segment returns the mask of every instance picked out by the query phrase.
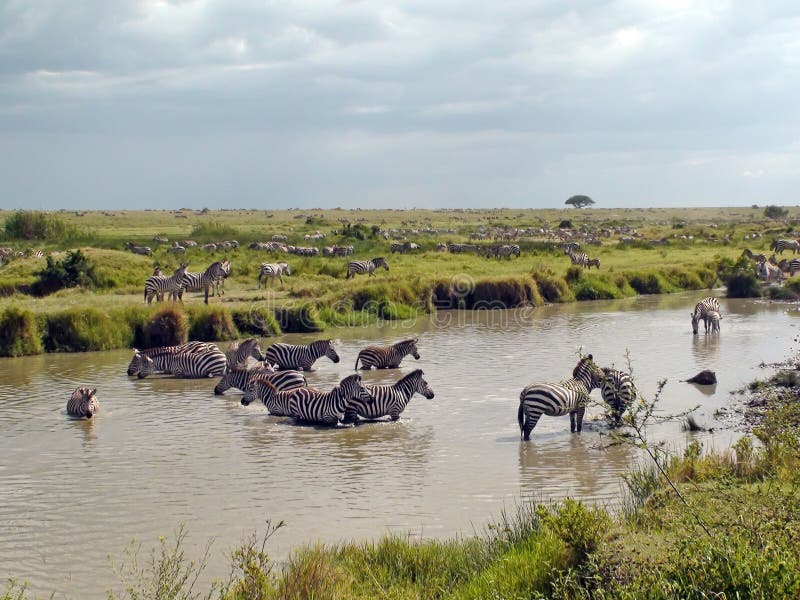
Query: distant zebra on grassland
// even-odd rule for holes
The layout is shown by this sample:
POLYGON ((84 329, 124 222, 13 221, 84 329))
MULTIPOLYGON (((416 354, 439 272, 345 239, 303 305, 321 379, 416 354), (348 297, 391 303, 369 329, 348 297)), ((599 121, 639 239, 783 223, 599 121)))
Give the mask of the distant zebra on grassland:
MULTIPOLYGON (((708 317, 708 311, 716 311, 721 316, 721 308, 718 299, 714 297, 706 297, 697 303, 691 315, 692 329, 694 334, 698 333, 699 320, 703 319, 705 330, 708 333, 710 324, 708 317)), ((774 268, 780 273, 780 270, 770 264, 769 267, 774 268)), ((764 263, 763 264, 768 265, 768 263, 764 263)))
POLYGON ((200 378, 220 376, 225 374, 227 369, 227 357, 214 344, 208 344, 208 348, 197 347, 193 350, 187 351, 160 351, 156 349, 145 351, 134 350, 134 360, 138 378, 144 378, 153 373, 159 372, 171 374, 180 378, 200 378))
POLYGON ((87 387, 76 388, 67 403, 66 409, 69 416, 80 418, 86 418, 91 419, 98 409, 99 405, 96 396, 97 389, 91 389, 87 387))
POLYGON ((388 346, 383 346, 371 345, 361 350, 357 357, 354 368, 358 370, 358 364, 360 359, 362 365, 362 369, 370 369, 373 367, 380 369, 389 368, 398 368, 402 360, 405 356, 411 354, 417 361, 420 357, 417 348, 417 339, 407 339, 388 346))
POLYGON ((766 255, 762 253, 755 255, 750 249, 746 248, 742 253, 742 255, 748 258, 757 262, 758 263, 765 262, 767 259, 766 255))
POLYGON ((790 260, 782 259, 777 265, 782 271, 790 273, 790 276, 794 276, 796 272, 800 271, 800 258, 794 258, 790 260))
POLYGON ((251 377, 245 388, 245 394, 241 399, 241 405, 246 406, 256 399, 260 400, 270 414, 278 416, 292 416, 289 407, 289 400, 291 395, 287 393, 299 388, 307 387, 306 377, 298 371, 281 371, 273 373, 259 374, 251 377))
POLYGON ((278 343, 272 345, 265 351, 265 362, 281 370, 291 369, 296 370, 311 370, 314 362, 323 356, 328 357, 333 363, 338 363, 340 359, 333 346, 332 340, 319 340, 307 345, 297 345, 278 343))
POLYGON ((264 361, 264 356, 258 338, 249 338, 241 342, 233 342, 225 353, 226 355, 228 369, 239 369, 246 368, 248 358, 252 357, 259 361, 264 361))
POLYGON ((534 383, 524 388, 521 393, 518 411, 518 422, 523 440, 529 440, 531 432, 542 415, 555 416, 570 415, 570 428, 573 433, 582 431, 582 422, 590 392, 601 384, 603 373, 593 361, 591 354, 581 358, 574 369, 572 378, 558 384, 544 383, 534 383))
POLYGON ((165 294, 170 294, 171 296, 180 298, 180 294, 183 287, 183 281, 187 266, 184 262, 174 273, 171 277, 155 276, 150 277, 145 281, 144 295, 144 299, 150 305, 154 296, 161 302, 165 294))
POLYGON ((377 268, 382 267, 388 271, 389 267, 387 261, 382 257, 377 257, 370 260, 354 261, 349 261, 347 268, 346 279, 353 277, 357 274, 368 274, 371 278, 377 268))
POLYGON ((599 271, 600 265, 600 259, 598 258, 589 258, 587 261, 586 266, 587 268, 591 268, 593 266, 597 268, 599 271))
POLYGON ((152 248, 145 246, 137 246, 130 242, 125 242, 125 248, 135 254, 144 255, 148 256, 152 255, 152 248))
POLYGON ((770 245, 770 250, 773 250, 779 254, 782 254, 784 250, 791 249, 795 254, 800 252, 800 241, 793 239, 778 239, 773 241, 770 245))
POLYGON ((630 407, 636 397, 637 392, 631 376, 625 372, 609 368, 603 368, 603 378, 600 387, 602 397, 605 402, 611 409, 611 414, 614 424, 619 425, 621 421, 622 414, 630 407))
MULTIPOLYGON (((344 417, 347 410, 354 401, 362 400, 370 404, 371 399, 362 384, 361 376, 356 373, 345 378, 329 392, 322 392, 313 388, 297 388, 289 392, 284 392, 288 398, 290 415, 300 421, 330 425, 337 425, 344 417)), ((267 384, 268 389, 271 384, 267 384)))
POLYGON ((569 255, 573 254, 575 252, 579 251, 581 247, 579 243, 575 242, 568 242, 563 244, 564 254, 569 255))
POLYGON ((589 259, 587 254, 584 252, 572 252, 568 254, 573 265, 577 265, 587 267, 589 259))
POLYGON ((261 263, 258 276, 258 287, 260 290, 262 278, 264 279, 264 286, 266 287, 269 280, 273 280, 277 277, 283 287, 282 273, 283 274, 291 275, 290 267, 287 263, 284 262, 280 263, 261 263))
POLYGON ((756 274, 758 278, 764 281, 780 281, 784 277, 780 268, 768 262, 764 262, 762 263, 757 263, 756 268, 756 274))
POLYGON ((373 420, 388 416, 394 421, 398 420, 414 393, 418 393, 429 399, 434 398, 434 393, 427 382, 423 377, 422 369, 416 369, 392 385, 369 385, 365 386, 371 402, 362 397, 352 402, 345 413, 344 422, 355 422, 360 417, 373 420))

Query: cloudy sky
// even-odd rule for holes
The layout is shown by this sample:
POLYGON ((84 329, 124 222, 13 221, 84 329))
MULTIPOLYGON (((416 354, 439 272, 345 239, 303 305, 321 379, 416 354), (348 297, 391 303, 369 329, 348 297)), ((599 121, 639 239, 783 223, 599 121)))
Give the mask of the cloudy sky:
POLYGON ((800 204, 800 1, 593 0, 412 0, 403 2, 287 0, 0 0, 0 208, 240 207, 561 207, 568 196, 582 192, 606 207, 777 204, 800 204))

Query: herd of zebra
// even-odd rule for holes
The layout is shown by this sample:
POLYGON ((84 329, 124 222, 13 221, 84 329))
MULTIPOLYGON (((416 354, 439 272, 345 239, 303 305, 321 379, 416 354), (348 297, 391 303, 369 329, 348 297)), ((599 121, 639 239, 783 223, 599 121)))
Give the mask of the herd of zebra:
POLYGON ((160 268, 156 267, 153 275, 146 280, 144 290, 144 299, 149 305, 155 297, 158 302, 162 302, 167 294, 174 301, 182 301, 184 291, 204 292, 204 302, 208 304, 209 293, 214 291, 218 296, 224 294, 224 281, 229 276, 231 266, 228 260, 213 262, 206 270, 201 273, 187 272, 187 263, 182 263, 169 278, 162 273, 160 268))

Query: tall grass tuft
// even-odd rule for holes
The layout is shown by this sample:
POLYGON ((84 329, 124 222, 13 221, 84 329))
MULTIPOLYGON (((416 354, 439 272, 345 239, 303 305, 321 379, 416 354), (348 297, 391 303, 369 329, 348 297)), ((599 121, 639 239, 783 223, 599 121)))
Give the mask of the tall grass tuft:
POLYGON ((319 317, 318 311, 314 305, 306 303, 283 307, 275 308, 275 317, 279 324, 282 331, 288 333, 299 333, 316 332, 324 330, 325 326, 319 317))
POLYGON ((119 319, 113 319, 106 313, 94 308, 80 308, 45 315, 44 345, 47 352, 76 352, 93 351, 114 349, 131 345, 134 340, 133 332, 126 321, 119 319))
POLYGON ((12 306, 0 313, 0 356, 9 356, 13 357, 20 356, 38 354, 43 351, 40 328, 36 317, 31 311, 12 306))
POLYGON ((190 237, 196 241, 201 242, 217 242, 234 239, 241 236, 240 231, 232 226, 214 221, 197 225, 191 230, 190 237))
POLYGON ((282 332, 279 324, 272 310, 255 304, 246 309, 235 309, 231 311, 234 324, 240 333, 246 335, 269 336, 280 335, 282 332))
POLYGON ((145 321, 141 329, 141 336, 135 341, 136 347, 149 348, 184 344, 188 340, 189 326, 189 321, 183 310, 177 307, 167 306, 156 311, 145 321))
POLYGON ((234 340, 240 336, 230 312, 225 307, 218 306, 192 306, 188 308, 190 323, 189 336, 191 340, 208 341, 217 341, 234 340))

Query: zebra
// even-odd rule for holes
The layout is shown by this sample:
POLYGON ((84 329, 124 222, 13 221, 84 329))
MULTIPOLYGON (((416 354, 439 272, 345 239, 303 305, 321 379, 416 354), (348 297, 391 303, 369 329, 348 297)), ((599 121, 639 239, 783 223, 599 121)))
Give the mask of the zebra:
POLYGON ((582 422, 590 392, 601 384, 603 373, 593 361, 591 353, 580 359, 573 371, 573 377, 558 384, 544 383, 534 383, 524 388, 520 395, 520 404, 518 410, 518 421, 523 441, 529 440, 532 431, 542 414, 553 416, 570 415, 570 432, 581 432, 582 422))
POLYGON ((245 393, 241 403, 246 406, 253 400, 251 385, 255 380, 268 379, 279 390, 291 389, 295 387, 307 385, 304 375, 297 371, 284 371, 276 372, 268 367, 248 369, 239 368, 231 369, 223 376, 214 388, 215 395, 221 395, 230 388, 236 388, 245 393))
POLYGON ((782 254, 784 250, 789 249, 793 250, 793 254, 800 252, 800 241, 793 239, 777 239, 772 241, 770 245, 770 250, 773 250, 779 254, 782 254))
POLYGON ((711 310, 707 312, 706 316, 708 322, 710 326, 710 331, 713 333, 718 333, 720 330, 720 316, 719 312, 711 310))
POLYGON ((588 255, 584 252, 570 252, 568 254, 573 265, 579 265, 584 267, 588 267, 588 255))
POLYGON ((229 370, 234 368, 239 369, 246 368, 248 358, 252 356, 258 361, 263 361, 264 357, 258 338, 249 338, 241 342, 233 342, 225 354, 227 361, 227 366, 229 370))
MULTIPOLYGON (((690 313, 692 325, 693 334, 697 334, 699 321, 702 319, 704 321, 705 331, 708 332, 710 323, 709 322, 707 314, 710 311, 716 311, 721 316, 721 308, 718 299, 714 297, 706 297, 697 303, 692 313, 690 313)), ((776 269, 780 274, 780 269, 776 269)))
POLYGON ((781 260, 778 266, 783 271, 788 271, 792 277, 796 272, 800 271, 800 259, 794 258, 790 260, 785 259, 781 260))
POLYGON ((80 387, 75 390, 68 401, 66 406, 67 414, 72 417, 81 418, 85 417, 91 419, 100 407, 96 395, 97 389, 91 389, 87 387, 80 387))
POLYGON ((156 296, 158 302, 162 301, 165 293, 169 293, 174 298, 176 293, 180 299, 180 292, 183 285, 183 281, 187 266, 187 263, 182 263, 179 268, 175 270, 174 274, 170 277, 166 277, 152 276, 145 281, 144 298, 147 304, 151 304, 153 297, 156 296))
POLYGON ((203 273, 203 277, 210 281, 210 286, 204 288, 204 303, 208 304, 209 289, 216 289, 216 294, 218 297, 224 294, 224 280, 230 275, 231 263, 227 260, 213 262, 203 273))
POLYGON ((775 280, 779 282, 782 278, 782 272, 780 268, 767 262, 757 263, 756 268, 756 274, 758 278, 767 281, 775 280))
POLYGON ((429 399, 434 399, 434 393, 427 382, 423 377, 424 373, 421 369, 416 369, 402 378, 392 385, 369 385, 365 386, 371 402, 362 397, 350 404, 345 413, 344 422, 356 422, 359 416, 366 419, 374 420, 388 415, 392 421, 397 421, 413 395, 418 393, 429 399))
POLYGON ((170 252, 180 254, 185 254, 186 250, 186 248, 185 247, 180 245, 177 241, 173 241, 171 246, 168 250, 167 248, 167 252, 170 252))
POLYGON ((227 370, 227 358, 215 345, 209 344, 215 348, 211 349, 177 352, 156 352, 150 351, 143 353, 138 350, 134 350, 134 358, 137 362, 136 369, 138 378, 142 379, 155 372, 169 373, 179 378, 200 378, 220 376, 225 374, 227 370))
POLYGON ((383 346, 371 345, 361 350, 358 355, 356 360, 354 369, 358 369, 358 364, 360 359, 362 365, 362 369, 368 370, 374 367, 379 369, 390 368, 398 368, 402 360, 405 356, 410 354, 418 361, 420 357, 417 348, 417 339, 407 339, 388 346, 383 346))
POLYGON ((575 242, 568 242, 563 244, 564 254, 569 255, 573 254, 574 252, 579 251, 581 247, 579 243, 575 242))
MULTIPOLYGON (((206 342, 192 341, 182 345, 157 347, 139 351, 142 354, 166 352, 180 352, 209 351, 217 348, 215 344, 206 342)), ((127 371, 127 376, 132 376, 137 374, 139 361, 135 354, 128 366, 127 371)))
POLYGON ((586 267, 590 269, 593 265, 594 266, 599 270, 600 266, 600 259, 598 258, 591 258, 587 260, 586 267))
POLYGON ((742 255, 752 260, 754 260, 758 263, 765 262, 767 259, 766 255, 762 253, 755 255, 750 249, 746 248, 742 253, 742 255))
POLYGON ((362 400, 368 403, 373 401, 362 384, 361 375, 353 374, 345 378, 329 392, 322 392, 313 388, 296 388, 292 391, 284 393, 289 403, 288 408, 290 415, 299 421, 335 426, 344 418, 346 412, 354 401, 362 400))
POLYGON ((261 263, 258 276, 258 287, 260 290, 262 278, 264 278, 264 286, 267 287, 267 282, 277 277, 281 283, 281 287, 283 287, 283 283, 282 274, 292 275, 289 265, 286 263, 261 263))
POLYGON ((622 371, 609 368, 602 368, 603 378, 600 386, 601 394, 605 403, 610 407, 613 421, 615 425, 620 425, 622 415, 628 407, 629 408, 636 396, 637 391, 630 375, 622 371))
POLYGON ((310 371, 315 361, 324 355, 337 364, 340 359, 333 346, 332 340, 319 340, 307 345, 296 345, 281 343, 276 343, 267 348, 264 359, 269 365, 276 365, 279 370, 285 370, 290 369, 302 371, 310 371))
POLYGON ((370 260, 356 261, 351 261, 348 263, 347 270, 346 279, 354 277, 356 273, 367 274, 372 277, 376 268, 383 267, 387 272, 389 268, 387 261, 382 257, 377 257, 370 260))
POLYGON ((152 255, 152 248, 145 246, 137 246, 130 242, 125 242, 125 248, 135 254, 144 255, 148 256, 152 255))
POLYGON ((299 388, 307 388, 307 382, 303 374, 297 371, 281 371, 281 372, 261 374, 250 377, 245 389, 245 394, 240 401, 243 406, 248 406, 254 399, 259 399, 271 415, 279 416, 291 416, 289 401, 292 392, 299 388))

